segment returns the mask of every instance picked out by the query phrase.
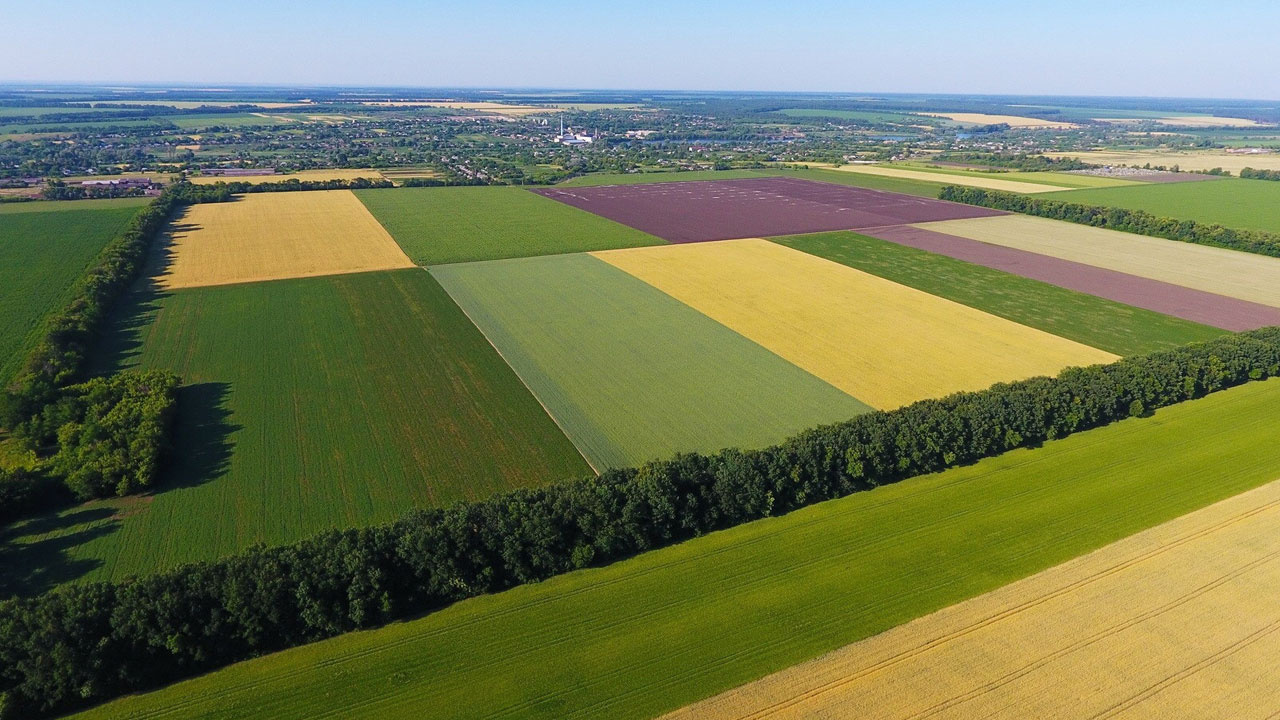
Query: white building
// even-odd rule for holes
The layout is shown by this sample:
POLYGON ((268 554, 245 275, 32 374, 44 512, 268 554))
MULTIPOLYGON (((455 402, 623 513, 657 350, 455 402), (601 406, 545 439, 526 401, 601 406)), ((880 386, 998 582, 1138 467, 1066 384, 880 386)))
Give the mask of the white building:
POLYGON ((560 123, 560 132, 556 139, 557 142, 568 145, 580 145, 594 143, 595 136, 586 134, 566 132, 563 121, 563 116, 561 116, 560 123))

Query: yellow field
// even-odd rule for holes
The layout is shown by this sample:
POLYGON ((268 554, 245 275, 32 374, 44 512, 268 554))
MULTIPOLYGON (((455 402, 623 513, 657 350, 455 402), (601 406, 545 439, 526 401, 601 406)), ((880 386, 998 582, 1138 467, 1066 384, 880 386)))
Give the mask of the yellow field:
POLYGON ((232 202, 191 205, 174 223, 168 246, 169 265, 158 279, 160 286, 169 289, 413 267, 413 263, 358 199, 348 190, 247 194, 232 202))
POLYGON ((922 113, 920 114, 936 117, 941 117, 964 123, 984 124, 1007 124, 1014 128, 1055 128, 1060 129, 1078 127, 1075 124, 1029 117, 997 114, 973 113, 922 113))
POLYGON ((597 252, 593 254, 676 298, 875 408, 886 409, 962 390, 981 390, 996 382, 1056 373, 1067 366, 1111 362, 1116 356, 759 238, 597 252))
POLYGON ((557 108, 545 106, 516 105, 483 101, 470 102, 452 101, 396 101, 374 102, 364 102, 365 105, 391 107, 433 107, 494 113, 515 116, 521 116, 531 114, 557 112, 557 108))
POLYGON ((923 223, 917 227, 1082 263, 1280 308, 1280 259, 1254 254, 1121 232, 1061 221, 1022 215, 1005 216, 923 223))
POLYGON ((956 175, 915 170, 877 165, 843 165, 830 168, 840 171, 941 183, 1021 193, 1036 193, 1061 191, 1067 188, 1039 183, 1033 183, 1003 179, 996 177, 979 177, 968 175, 956 175))
POLYGON ((1228 153, 1221 151, 1200 152, 1146 151, 1087 151, 1083 152, 1051 152, 1045 154, 1051 157, 1074 157, 1084 162, 1102 165, 1117 165, 1140 166, 1147 165, 1171 167, 1176 165, 1183 171, 1204 171, 1220 167, 1235 174, 1245 167, 1257 169, 1280 170, 1280 153, 1262 153, 1258 154, 1228 153))
POLYGON ((1275 660, 1280 651, 1280 541, 1280 482, 1274 482, 1126 539, 1052 569, 673 713, 666 717, 707 719, 847 717, 870 718, 1227 717, 1275 717, 1280 708, 1275 660))
POLYGON ((380 171, 372 169, 322 169, 318 170, 304 170, 286 174, 239 176, 232 177, 212 176, 196 176, 189 179, 194 184, 214 184, 218 182, 247 182, 252 184, 284 182, 293 179, 305 181, 350 180, 361 178, 376 180, 385 179, 380 171))

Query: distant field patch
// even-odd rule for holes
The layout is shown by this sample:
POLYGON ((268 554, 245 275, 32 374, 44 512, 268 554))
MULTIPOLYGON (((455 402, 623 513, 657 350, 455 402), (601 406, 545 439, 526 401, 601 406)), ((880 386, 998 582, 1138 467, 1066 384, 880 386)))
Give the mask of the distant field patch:
POLYGON ((848 418, 869 410, 868 406, 647 284, 587 254, 438 266, 431 270, 597 469, 630 466, 683 451, 712 451, 727 447, 758 447, 776 442, 809 426, 848 418))
POLYGON ((1237 179, 1217 179, 1205 182, 1151 183, 1130 187, 1071 191, 1051 196, 1053 200, 1144 210, 1158 216, 1216 224, 1234 228, 1261 230, 1280 233, 1280 182, 1237 179))
POLYGON ((1 589, 38 590, 62 581, 120 579, 239 551, 255 543, 288 544, 330 527, 353 527, 394 519, 415 507, 430 507, 588 474, 588 465, 479 332, 425 271, 415 269, 179 290, 154 296, 143 291, 120 317, 110 341, 118 366, 169 369, 182 376, 172 462, 155 495, 86 505, 20 525, 6 536, 11 554, 0 553, 1 589))
POLYGON ((1154 122, 1164 125, 1199 128, 1243 128, 1264 127, 1262 123, 1244 118, 1237 118, 1206 115, 1171 115, 1162 117, 1130 118, 1095 118, 1103 122, 1124 124, 1128 123, 1149 122, 1154 122))
MULTIPOLYGON (((1274 307, 1280 307, 1280 259, 1248 253, 1121 232, 1061 221, 1022 215, 1009 215, 1001 217, 919 224, 919 228, 1081 263, 1274 307)), ((1158 187, 1188 187, 1184 185, 1163 185, 1158 187)))
POLYGON ((359 178, 377 180, 385 178, 381 171, 372 169, 316 169, 287 173, 264 175, 228 176, 213 175, 192 177, 191 182, 195 184, 215 184, 219 182, 245 182, 253 184, 286 182, 290 180, 307 181, 352 180, 359 178))
POLYGON ((1137 718, 1230 717, 1280 710, 1270 681, 1280 644, 1280 608, 1271 600, 1280 589, 1280 535, 1280 482, 1273 482, 1102 548, 1080 558, 665 716, 664 720, 763 717, 780 720, 834 716, 851 707, 871 718, 914 718, 936 714, 954 718, 1107 717, 1137 718))
POLYGON ((1043 332, 764 239, 741 240, 606 252, 596 256, 650 284, 878 409, 891 409, 919 400, 1037 375, 1053 375, 1067 366, 1111 362, 1116 355, 1043 332))
MULTIPOLYGON (((677 243, 860 228, 963 217, 979 217, 1001 214, 992 210, 916 196, 791 177, 760 177, 738 180, 542 189, 534 192, 677 243)), ((841 175, 829 170, 828 175, 841 175)))
MULTIPOLYGON (((1025 325, 1119 355, 1145 354, 1219 336, 1225 331, 1021 276, 1013 266, 1008 272, 910 246, 849 232, 837 232, 776 238, 772 241, 1025 325)), ((1072 267, 1071 278, 1080 274, 1078 268, 1072 267)), ((1276 323, 1280 323, 1280 310, 1275 311, 1276 323)))
POLYGON ((102 210, 114 208, 138 208, 151 202, 152 198, 142 197, 130 198, 73 200, 69 201, 39 201, 4 203, 0 203, 0 215, 52 212, 60 212, 80 210, 102 210))
POLYGON ((996 173, 984 176, 976 174, 947 174, 907 168, 878 165, 843 165, 831 169, 839 171, 908 179, 930 182, 968 186, 1019 193, 1036 193, 1060 191, 1062 186, 1005 179, 996 173))
POLYGON ((1039 118, 998 114, 972 113, 920 113, 926 115, 946 118, 960 123, 978 125, 1006 124, 1014 128, 1038 128, 1067 129, 1077 127, 1074 123, 1048 120, 1039 118))
POLYGON ((0 388, 6 387, 42 334, 45 318, 70 300, 72 286, 108 242, 120 232, 139 209, 139 204, 98 204, 64 209, 60 204, 37 202, 13 205, 28 212, 2 212, 0 223, 0 388), (25 206, 34 206, 43 211, 33 212, 25 206))
POLYGON ((412 267, 413 263, 349 190, 245 194, 229 202, 190 205, 171 225, 167 250, 169 263, 157 281, 163 287, 169 289, 412 267))
MULTIPOLYGON (((424 617, 268 655, 147 693, 129 696, 75 717, 98 720, 272 717, 278 720, 308 720, 325 715, 346 720, 476 720, 499 717, 533 720, 647 720, 1024 578, 1118 540, 1280 477, 1280 444, 1273 441, 1280 418, 1280 380, 1239 387, 1112 425, 926 477, 920 477, 708 535, 612 564, 465 601, 424 617)), ((1273 689, 1274 652, 1249 668, 1266 676, 1238 676, 1234 682, 1250 697, 1273 689)), ((1274 614, 1275 589, 1265 586, 1249 601, 1274 614)), ((849 703, 835 717, 880 718, 849 703)), ((1150 717, 1212 717, 1194 711, 1151 712, 1150 717)), ((1254 539, 1266 547, 1275 543, 1274 529, 1260 528, 1254 539)), ((1209 619, 1216 628, 1237 615, 1229 606, 1209 619)), ((1101 602, 1096 609, 1123 612, 1124 604, 1101 602)), ((1229 695, 1212 691, 1203 697, 1211 702, 1229 695)), ((1122 682, 1127 672, 1110 674, 1108 681, 1122 682)))
POLYGON ((1196 151, 1171 151, 1167 150, 1131 151, 1100 150, 1096 151, 1057 152, 1044 153, 1051 157, 1073 157, 1085 162, 1099 165, 1160 166, 1170 167, 1177 166, 1183 171, 1203 171, 1220 168, 1236 174, 1244 168, 1280 170, 1280 153, 1230 153, 1220 150, 1196 151))
POLYGON ((367 190, 356 191, 356 195, 395 239, 413 261, 425 265, 508 258, 659 244, 661 239, 586 212, 554 202, 519 188, 507 187, 440 187, 367 190))
POLYGON ((458 101, 369 101, 361 104, 372 106, 395 107, 429 107, 497 114, 518 117, 534 114, 559 112, 559 108, 549 106, 533 105, 521 105, 481 101, 470 102, 458 101))

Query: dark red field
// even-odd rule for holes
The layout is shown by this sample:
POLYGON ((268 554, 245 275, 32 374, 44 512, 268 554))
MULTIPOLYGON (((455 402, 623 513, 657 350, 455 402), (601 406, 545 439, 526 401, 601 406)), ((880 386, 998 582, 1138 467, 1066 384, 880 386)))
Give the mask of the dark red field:
POLYGON ((792 178, 767 177, 735 180, 682 182, 533 190, 540 194, 676 243, 783 235, 1000 215, 1000 211, 902 194, 792 178))
POLYGON ((1280 324, 1280 309, 1097 267, 913 227, 900 226, 862 230, 866 235, 1012 273, 1062 287, 1203 324, 1233 331, 1239 331, 1280 324))

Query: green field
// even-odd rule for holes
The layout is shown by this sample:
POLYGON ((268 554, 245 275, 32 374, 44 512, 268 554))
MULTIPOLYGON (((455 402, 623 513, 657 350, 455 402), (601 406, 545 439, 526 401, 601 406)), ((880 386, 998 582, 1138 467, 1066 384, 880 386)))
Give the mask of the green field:
POLYGON ((806 660, 1036 572, 1280 476, 1280 445, 1274 442, 1274 426, 1280 419, 1280 380, 1241 387, 1058 441, 818 505, 717 533, 618 563, 467 601, 415 621, 348 635, 244 663, 149 694, 116 701, 80 718, 299 718, 330 717, 383 719, 572 718, 646 719, 806 660))
POLYGON ((445 187, 360 190, 355 193, 415 263, 428 265, 663 244, 663 240, 587 212, 515 187, 445 187))
POLYGON ((169 368, 183 377, 173 463, 156 495, 79 506, 58 516, 33 519, 8 530, 8 546, 0 556, 0 577, 25 593, 71 579, 113 579, 231 553, 258 542, 274 544, 294 541, 329 527, 352 527, 396 518, 411 508, 484 497, 496 491, 586 475, 590 468, 512 372, 432 278, 419 268, 397 271, 188 289, 157 298, 142 296, 134 312, 124 314, 115 344, 122 348, 122 365, 169 368))
POLYGON ((837 184, 896 192, 923 197, 936 198, 940 189, 947 183, 945 177, 941 177, 937 183, 853 173, 819 168, 789 168, 779 166, 765 169, 750 169, 715 171, 694 171, 661 173, 605 174, 583 176, 561 183, 556 187, 665 182, 742 179, 765 177, 793 177, 837 184))
POLYGON ((834 232, 776 238, 774 241, 1004 318, 1119 355, 1144 354, 1226 334, 1224 330, 1206 326, 941 255, 850 232, 834 232))
POLYGON ((712 451, 731 446, 758 447, 776 442, 809 426, 851 418, 869 407, 642 281, 589 255, 561 256, 435 267, 432 272, 487 336, 597 469, 632 466, 681 451, 712 451))
POLYGON ((118 234, 138 211, 139 205, 97 205, 76 211, 61 211, 61 206, 53 203, 20 203, 12 206, 23 211, 5 212, 9 207, 0 206, 3 219, 0 223, 0 387, 4 387, 22 366, 26 355, 44 334, 44 318, 70 301, 73 285, 109 241, 118 234))
POLYGON ((1220 224, 1231 228, 1254 229, 1280 233, 1280 182, 1231 178, 1199 182, 1156 183, 1114 188, 1076 190, 1043 195, 1047 199, 1148 211, 1156 215, 1178 219, 1220 224))
POLYGON ((609 185, 640 184, 667 182, 740 179, 752 178, 770 175, 780 175, 785 173, 764 170, 744 169, 735 170, 715 170, 623 173, 613 173, 593 174, 572 178, 562 183, 557 184, 557 187, 575 187, 609 185))
POLYGON ((66 201, 33 201, 0 203, 0 215, 31 213, 39 213, 55 211, 59 212, 79 210, 101 210, 119 208, 138 208, 151 202, 152 198, 144 197, 131 197, 129 198, 74 200, 66 201))
MULTIPOLYGON (((232 127, 269 126, 284 125, 290 123, 269 117, 264 117, 251 113, 228 113, 226 114, 196 114, 164 116, 159 120, 170 123, 182 130, 197 130, 209 127, 232 127)), ((265 114, 278 114, 273 111, 269 111, 265 114)), ((302 120, 306 117, 299 115, 297 119, 302 120)))
POLYGON ((851 120, 882 124, 890 124, 911 126, 926 125, 935 127, 956 126, 960 124, 944 118, 908 114, 885 111, 863 111, 791 108, 776 111, 774 113, 794 118, 851 120))

